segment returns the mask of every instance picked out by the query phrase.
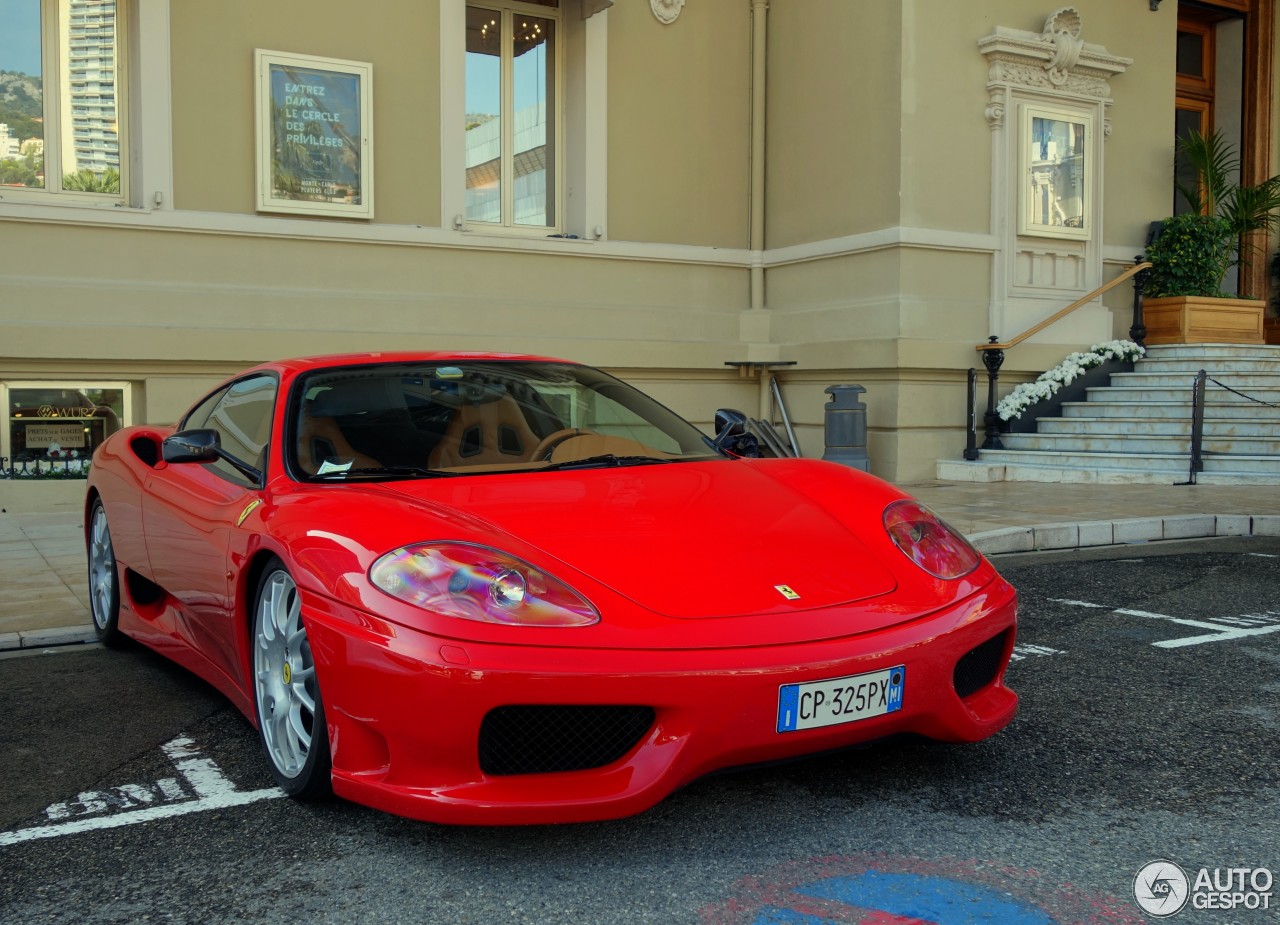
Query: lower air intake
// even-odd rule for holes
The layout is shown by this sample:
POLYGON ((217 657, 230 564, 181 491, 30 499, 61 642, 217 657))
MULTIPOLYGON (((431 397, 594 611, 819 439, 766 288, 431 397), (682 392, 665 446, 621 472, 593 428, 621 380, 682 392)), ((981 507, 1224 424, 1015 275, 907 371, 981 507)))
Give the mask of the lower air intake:
POLYGON ((999 672, 1009 630, 1007 630, 968 651, 956 664, 953 676, 953 683, 958 696, 963 700, 985 687, 993 681, 999 672))
POLYGON ((482 772, 492 775, 512 775, 585 770, 605 766, 619 759, 634 747, 654 724, 655 710, 644 706, 512 705, 497 708, 489 712, 482 722, 479 740, 479 761, 482 772))

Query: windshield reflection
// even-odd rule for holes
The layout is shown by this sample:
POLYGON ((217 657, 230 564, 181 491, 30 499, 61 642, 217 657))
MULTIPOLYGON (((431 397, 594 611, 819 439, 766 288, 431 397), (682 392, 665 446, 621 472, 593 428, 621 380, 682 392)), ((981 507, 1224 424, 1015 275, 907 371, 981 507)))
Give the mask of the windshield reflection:
POLYGON ((291 470, 317 481, 411 478, 570 468, 611 467, 718 457, 700 431, 643 393, 600 370, 574 364, 522 361, 468 361, 439 364, 387 364, 343 367, 307 374, 296 384, 288 447, 291 470))

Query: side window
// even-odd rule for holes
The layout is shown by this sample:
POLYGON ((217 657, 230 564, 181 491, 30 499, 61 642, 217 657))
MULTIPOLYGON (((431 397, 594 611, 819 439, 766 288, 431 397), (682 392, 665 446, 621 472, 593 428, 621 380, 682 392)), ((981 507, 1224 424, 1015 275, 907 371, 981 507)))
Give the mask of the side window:
MULTIPOLYGON (((276 379, 269 376, 257 376, 237 382, 210 400, 216 399, 203 424, 198 423, 198 417, 207 403, 200 405, 188 418, 187 426, 209 428, 218 432, 222 448, 227 453, 260 469, 265 469, 266 452, 277 389, 276 379)), ((209 465, 213 470, 237 483, 251 484, 245 475, 225 461, 219 461, 209 465)))
POLYGON ((220 389, 195 407, 186 417, 179 426, 179 430, 196 429, 206 428, 210 414, 219 401, 225 396, 227 389, 220 389))

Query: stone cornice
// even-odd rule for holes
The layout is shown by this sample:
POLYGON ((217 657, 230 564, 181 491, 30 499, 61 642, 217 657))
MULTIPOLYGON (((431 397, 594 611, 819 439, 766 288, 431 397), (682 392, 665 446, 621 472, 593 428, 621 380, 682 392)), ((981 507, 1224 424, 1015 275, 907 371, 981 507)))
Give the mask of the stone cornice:
POLYGON ((979 50, 989 61, 988 87, 1015 86, 1107 99, 1110 95, 1109 79, 1124 72, 1133 63, 1133 59, 1110 54, 1103 46, 1085 42, 1079 44, 1068 68, 1055 68, 1055 62, 1061 59, 1060 45, 1051 35, 997 26, 993 33, 978 41, 979 50))

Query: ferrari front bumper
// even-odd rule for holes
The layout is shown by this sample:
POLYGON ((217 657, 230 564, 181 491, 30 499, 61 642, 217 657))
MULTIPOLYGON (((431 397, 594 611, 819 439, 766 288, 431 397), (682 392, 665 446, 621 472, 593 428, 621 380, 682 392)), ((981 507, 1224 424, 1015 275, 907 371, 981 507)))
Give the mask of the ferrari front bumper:
POLYGON ((617 818, 646 810, 683 785, 715 770, 821 753, 907 732, 954 743, 983 740, 1010 723, 1018 698, 1003 682, 1014 639, 1016 594, 998 578, 981 591, 943 610, 879 631, 795 645, 687 650, 614 650, 481 644, 444 639, 384 621, 335 601, 308 596, 303 606, 329 728, 335 793, 348 799, 404 816, 441 823, 478 824, 559 823, 617 818), (653 712, 621 757, 590 769, 528 773, 494 773, 481 757, 481 728, 493 711, 523 705, 632 707, 653 712), (779 690, 784 685, 846 677, 905 665, 902 708, 886 714, 830 726, 779 733, 779 690), (983 676, 959 679, 956 664, 985 643, 983 676))

